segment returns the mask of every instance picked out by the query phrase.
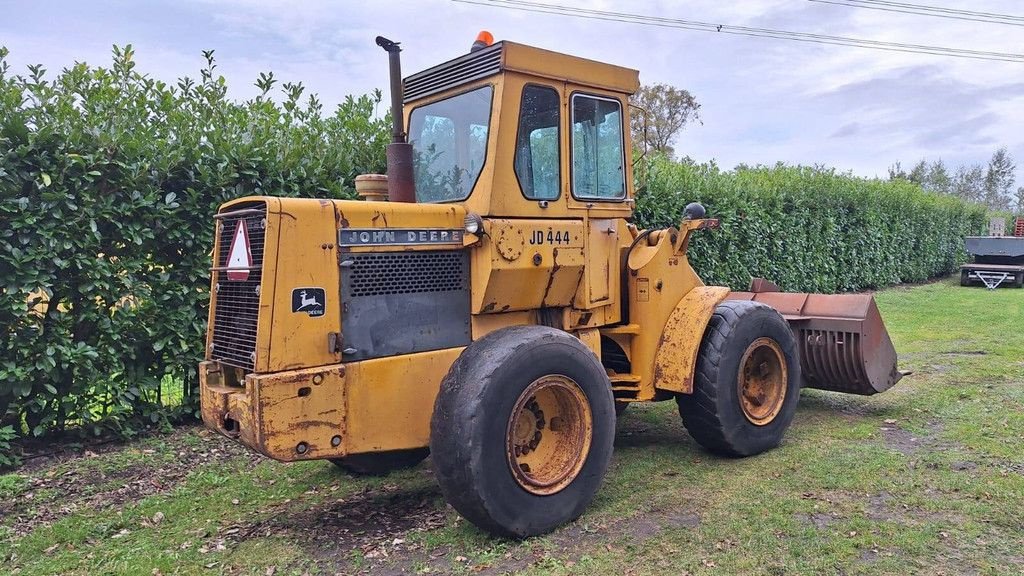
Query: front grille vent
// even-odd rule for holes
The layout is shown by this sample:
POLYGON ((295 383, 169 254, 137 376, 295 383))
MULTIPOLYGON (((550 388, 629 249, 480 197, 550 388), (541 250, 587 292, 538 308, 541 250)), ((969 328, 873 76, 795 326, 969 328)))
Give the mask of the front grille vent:
POLYGON ((466 289, 466 260, 461 252, 455 251, 439 252, 371 253, 350 254, 348 258, 352 263, 347 270, 351 296, 355 297, 454 291, 466 289))
POLYGON ((497 73, 501 70, 502 46, 500 42, 488 47, 462 56, 406 78, 403 84, 403 99, 405 103, 441 92, 450 88, 468 83, 497 73))
POLYGON ((263 202, 232 207, 232 211, 218 215, 218 248, 213 271, 214 285, 214 311, 211 359, 249 371, 254 370, 259 305, 266 223, 266 206, 263 202), (252 263, 246 279, 231 279, 226 270, 232 243, 239 225, 245 226, 252 263))

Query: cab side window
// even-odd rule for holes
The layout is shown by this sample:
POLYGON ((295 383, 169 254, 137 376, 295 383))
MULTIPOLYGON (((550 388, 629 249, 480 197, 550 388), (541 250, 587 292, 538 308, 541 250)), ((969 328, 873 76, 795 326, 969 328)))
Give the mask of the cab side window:
POLYGON ((572 172, 573 194, 578 198, 602 200, 618 200, 625 198, 625 179, 622 118, 621 104, 616 100, 580 94, 572 96, 572 172))
POLYGON ((553 200, 558 198, 560 193, 560 155, 559 136, 560 114, 560 98, 557 91, 548 87, 529 85, 523 88, 514 162, 515 172, 523 194, 526 198, 534 200, 553 200))

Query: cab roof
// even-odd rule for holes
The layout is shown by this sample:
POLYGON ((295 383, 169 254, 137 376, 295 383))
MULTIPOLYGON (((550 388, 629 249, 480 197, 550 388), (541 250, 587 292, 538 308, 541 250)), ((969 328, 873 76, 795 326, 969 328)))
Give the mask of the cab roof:
POLYGON ((490 46, 461 56, 407 77, 403 81, 403 99, 406 104, 455 87, 506 71, 517 72, 631 95, 639 89, 639 72, 636 70, 507 41, 501 41, 490 46))

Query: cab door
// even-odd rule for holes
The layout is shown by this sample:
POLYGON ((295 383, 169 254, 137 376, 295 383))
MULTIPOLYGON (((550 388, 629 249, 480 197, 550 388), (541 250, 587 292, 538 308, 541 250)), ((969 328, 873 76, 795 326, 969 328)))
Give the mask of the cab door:
POLYGON ((626 147, 625 131, 628 127, 627 107, 621 95, 596 92, 588 88, 568 87, 567 120, 569 179, 569 209, 584 215, 587 237, 586 247, 587 261, 584 285, 577 296, 576 308, 590 309, 613 305, 619 302, 621 273, 620 252, 626 233, 624 227, 625 220, 631 213, 631 174, 626 147))

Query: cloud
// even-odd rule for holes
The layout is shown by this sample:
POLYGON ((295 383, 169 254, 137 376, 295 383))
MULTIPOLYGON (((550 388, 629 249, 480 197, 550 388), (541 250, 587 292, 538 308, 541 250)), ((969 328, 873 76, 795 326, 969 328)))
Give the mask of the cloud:
MULTIPOLYGON (((495 36, 639 69, 643 83, 663 82, 689 89, 702 104, 703 125, 688 126, 675 144, 677 152, 701 160, 718 159, 721 164, 825 163, 866 176, 882 175, 895 160, 910 164, 923 157, 955 163, 986 162, 996 145, 1006 145, 1024 168, 1024 85, 1020 81, 1020 64, 966 60, 700 32, 532 13, 439 0, 356 2, 321 0, 154 0, 126 5, 83 3, 71 0, 7 1, 0 25, 0 41, 13 51, 9 61, 22 71, 25 63, 42 62, 53 71, 82 59, 94 64, 108 64, 111 44, 134 43, 140 69, 163 81, 199 73, 202 49, 216 49, 218 71, 227 77, 231 97, 247 99, 256 93, 252 83, 261 71, 273 71, 280 80, 301 81, 329 107, 350 95, 387 87, 386 56, 372 41, 378 33, 403 43, 403 68, 408 74, 466 52, 479 29, 489 29, 495 36)), ((1009 52, 1019 51, 1019 28, 939 19, 788 0, 747 0, 743 2, 646 0, 598 0, 586 5, 606 10, 862 38, 1009 52)), ((1008 13, 1020 12, 1014 0, 978 0, 971 9, 1008 13)))
POLYGON ((970 141, 976 139, 978 133, 997 123, 999 119, 997 115, 990 112, 966 117, 945 122, 924 131, 916 135, 916 142, 922 146, 929 146, 937 142, 970 141))
POLYGON ((861 132, 862 128, 861 124, 858 122, 851 122, 840 127, 839 129, 832 133, 830 137, 835 138, 842 138, 855 135, 861 132))

